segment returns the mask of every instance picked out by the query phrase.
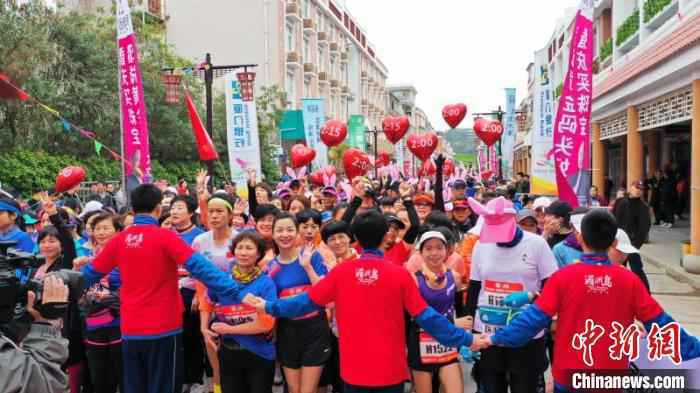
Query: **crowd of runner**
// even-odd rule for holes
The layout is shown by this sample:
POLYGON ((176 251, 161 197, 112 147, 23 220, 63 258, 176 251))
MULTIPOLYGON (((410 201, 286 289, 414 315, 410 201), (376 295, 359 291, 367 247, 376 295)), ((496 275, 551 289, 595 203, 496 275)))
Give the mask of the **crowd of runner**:
MULTIPOLYGON (((552 365, 555 391, 570 391, 570 370, 590 368, 627 369, 629 357, 614 360, 598 349, 597 365, 587 365, 570 345, 585 315, 610 329, 613 320, 627 326, 638 320, 649 330, 652 323, 672 322, 651 295, 638 250, 607 208, 571 208, 568 203, 530 194, 528 181, 484 181, 468 176, 443 178, 444 157, 436 158, 436 177, 429 179, 360 177, 318 186, 301 176, 275 185, 256 181, 255 171, 249 171, 247 197, 237 195, 234 187, 209 191, 205 172, 197 173, 196 186, 141 185, 131 192, 128 207, 122 208, 103 183, 97 186, 96 197, 84 203, 71 191, 56 199, 41 191, 25 201, 3 196, 0 200, 0 240, 15 240, 22 251, 41 254, 46 262, 32 274, 38 280, 59 269, 81 270, 87 283, 83 297, 60 319, 47 322, 61 329, 68 343, 64 365, 70 392, 269 392, 278 383, 289 393, 401 391, 409 380, 417 393, 464 391, 460 358, 474 363, 471 376, 483 393, 551 391, 543 374, 552 365), (603 273, 615 283, 603 291, 587 291, 584 277, 603 273)), ((700 356, 698 340, 681 330, 681 353, 684 359, 700 356)))

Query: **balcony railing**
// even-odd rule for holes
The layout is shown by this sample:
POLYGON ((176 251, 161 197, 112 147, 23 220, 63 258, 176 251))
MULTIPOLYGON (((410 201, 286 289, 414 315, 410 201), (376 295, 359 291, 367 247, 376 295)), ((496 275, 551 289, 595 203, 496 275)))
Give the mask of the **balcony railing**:
POLYGON ((328 73, 324 71, 318 73, 318 77, 319 83, 323 83, 325 84, 329 83, 328 80, 328 73))
POLYGON ((303 22, 303 26, 304 32, 305 34, 309 34, 313 32, 315 29, 315 24, 313 19, 304 19, 303 22))
POLYGON ((286 5, 286 18, 292 21, 297 21, 301 19, 299 12, 299 5, 295 2, 288 2, 286 5))
POLYGON ((287 53, 287 66, 290 67, 296 68, 300 66, 300 56, 298 52, 295 51, 291 51, 287 53))
POLYGON ((327 33, 323 31, 319 31, 317 37, 318 43, 321 44, 327 44, 327 33))
POLYGON ((316 70, 315 65, 316 64, 310 63, 304 63, 304 73, 307 74, 314 74, 316 70))
POLYGON ((668 19, 677 14, 678 10, 678 0, 646 0, 644 4, 644 22, 646 26, 651 29, 656 29, 665 23, 668 19))

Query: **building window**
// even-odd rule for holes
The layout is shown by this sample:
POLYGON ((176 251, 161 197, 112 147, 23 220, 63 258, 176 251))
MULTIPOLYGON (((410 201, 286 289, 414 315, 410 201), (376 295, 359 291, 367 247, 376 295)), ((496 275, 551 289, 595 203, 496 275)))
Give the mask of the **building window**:
POLYGON ((286 77, 286 81, 285 85, 286 85, 287 100, 291 102, 291 108, 295 107, 296 100, 295 83, 296 83, 295 79, 295 75, 294 71, 288 71, 286 77))
POLYGON ((330 63, 330 70, 331 78, 336 79, 336 73, 335 60, 332 56, 331 58, 330 63))
POLYGON ((303 95, 305 98, 309 98, 310 96, 310 81, 305 79, 304 84, 304 88, 303 95))
POLYGON ((291 52, 295 49, 294 40, 294 27, 291 23, 287 23, 286 26, 286 40, 285 40, 287 52, 291 52))
POLYGON ((304 62, 307 63, 311 63, 310 49, 309 40, 307 37, 304 37, 303 44, 303 48, 304 62))
POLYGON ((343 84, 343 85, 347 85, 347 77, 346 68, 345 64, 341 63, 341 77, 343 84))
POLYGON ((319 9, 317 12, 317 27, 319 32, 324 31, 323 29, 324 25, 324 17, 321 10, 319 9))
POLYGON ((301 0, 302 15, 304 19, 308 19, 309 17, 309 0, 301 0))

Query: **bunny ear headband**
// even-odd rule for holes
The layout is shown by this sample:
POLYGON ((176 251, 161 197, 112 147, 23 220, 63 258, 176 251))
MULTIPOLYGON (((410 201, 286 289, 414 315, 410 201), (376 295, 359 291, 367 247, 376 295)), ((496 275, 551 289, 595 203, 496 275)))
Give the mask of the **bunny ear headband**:
POLYGON ((288 167, 286 167, 286 172, 289 177, 293 180, 297 180, 303 177, 306 173, 306 167, 303 167, 299 169, 298 173, 293 170, 292 168, 288 167))

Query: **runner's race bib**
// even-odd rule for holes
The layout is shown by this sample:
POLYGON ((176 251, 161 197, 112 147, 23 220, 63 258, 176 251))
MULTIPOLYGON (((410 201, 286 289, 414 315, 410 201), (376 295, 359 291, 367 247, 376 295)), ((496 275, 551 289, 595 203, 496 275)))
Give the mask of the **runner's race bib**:
POLYGON ((512 293, 523 291, 524 287, 521 283, 502 281, 484 280, 484 290, 486 303, 485 312, 479 311, 480 318, 484 327, 484 333, 494 333, 500 328, 507 324, 508 316, 510 309, 504 306, 504 301, 506 297, 512 293), (504 315, 499 314, 504 313, 504 315))
POLYGON ((215 309, 217 320, 228 324, 234 326, 257 321, 258 313, 256 309, 246 304, 241 304, 237 305, 216 306, 215 309))
POLYGON ((419 342, 421 361, 424 364, 441 364, 446 363, 455 359, 458 357, 458 352, 456 348, 444 346, 426 332, 422 331, 419 334, 419 342))
MULTIPOLYGON (((305 292, 312 286, 310 285, 303 285, 284 289, 280 292, 279 297, 281 299, 287 298, 291 297, 296 296, 305 292)), ((295 320, 301 320, 311 318, 319 315, 319 311, 313 311, 298 318, 292 318, 295 320)))

